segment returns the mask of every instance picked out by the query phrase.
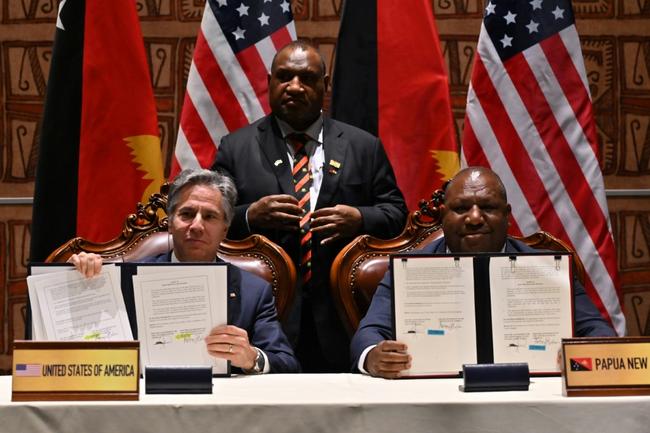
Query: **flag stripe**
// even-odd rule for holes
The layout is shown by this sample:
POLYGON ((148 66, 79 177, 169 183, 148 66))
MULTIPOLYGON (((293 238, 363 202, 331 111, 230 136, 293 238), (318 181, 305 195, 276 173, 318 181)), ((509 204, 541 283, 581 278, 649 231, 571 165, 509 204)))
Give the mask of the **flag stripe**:
MULTIPOLYGON (((257 46, 254 45, 241 51, 236 56, 254 91, 258 101, 261 103, 264 112, 269 112, 270 108, 268 100, 268 90, 267 69, 264 62, 258 50, 257 46)), ((236 127, 246 126, 247 121, 236 127)))
POLYGON ((185 122, 185 106, 181 116, 181 128, 186 129, 191 128, 195 121, 200 118, 202 123, 200 132, 191 133, 185 130, 186 137, 191 138, 196 144, 217 146, 221 137, 229 131, 223 119, 216 106, 212 104, 212 99, 206 86, 193 63, 190 68, 185 101, 190 103, 188 109, 192 111, 187 117, 187 125, 185 122), (206 125, 210 126, 208 129, 206 125))
POLYGON ((177 139, 173 163, 176 165, 176 169, 177 171, 179 166, 191 167, 195 167, 197 168, 201 166, 195 154, 192 152, 191 147, 182 129, 180 129, 177 139))
MULTIPOLYGON (((261 63, 264 67, 264 71, 265 73, 262 77, 267 85, 268 74, 269 76, 271 72, 271 67, 273 58, 276 52, 276 48, 271 37, 267 37, 254 44, 261 61, 261 63)), ((265 95, 268 93, 268 86, 264 86, 266 87, 265 95)))
POLYGON ((275 47, 275 51, 277 51, 290 42, 296 39, 295 27, 294 27, 293 22, 288 26, 283 28, 275 32, 270 36, 273 43, 275 47))
MULTIPOLYGON (((179 131, 179 135, 182 134, 187 146, 181 147, 177 144, 177 153, 179 161, 187 161, 193 163, 195 160, 198 165, 194 165, 195 168, 205 166, 204 163, 211 163, 216 151, 216 145, 208 146, 196 144, 199 143, 213 143, 213 141, 206 138, 210 136, 211 131, 207 130, 205 125, 213 124, 219 124, 215 121, 211 123, 205 121, 210 119, 202 118, 200 113, 194 109, 195 105, 189 101, 184 108, 182 113, 181 124, 185 124, 190 125, 179 131), (181 151, 192 153, 192 155, 179 155, 181 151)), ((189 91, 186 95, 190 95, 189 91)))
MULTIPOLYGON (((559 86, 556 90, 564 93, 586 137, 582 138, 590 145, 585 148, 582 144, 574 146, 574 151, 580 151, 582 155, 575 155, 579 158, 584 158, 584 170, 589 171, 594 170, 600 177, 600 170, 597 159, 598 150, 595 126, 591 120, 593 117, 590 94, 574 64, 563 39, 557 35, 539 44, 546 57, 559 86), (558 65, 568 65, 560 69, 558 65)), ((575 27, 571 26, 568 30, 575 27)))
POLYGON ((208 94, 211 99, 212 103, 206 106, 212 107, 227 106, 232 108, 221 114, 225 127, 225 131, 233 130, 247 124, 248 119, 246 114, 240 105, 237 97, 230 86, 229 82, 219 64, 214 57, 210 55, 203 49, 203 45, 207 44, 202 32, 199 32, 196 49, 200 54, 194 57, 193 62, 204 86, 200 91, 202 96, 208 94))
POLYGON ((260 118, 265 114, 260 103, 256 98, 252 97, 255 93, 248 79, 226 39, 221 28, 213 14, 209 13, 204 13, 201 29, 204 34, 211 35, 206 40, 214 58, 227 80, 228 84, 234 88, 241 89, 241 92, 235 92, 240 108, 242 108, 249 122, 252 122, 260 118))
POLYGON ((508 186, 508 192, 512 209, 513 233, 521 234, 520 225, 522 224, 527 227, 536 227, 535 231, 539 231, 539 227, 526 198, 506 160, 501 147, 488 145, 498 142, 493 130, 488 126, 489 122, 475 94, 472 86, 470 85, 468 96, 468 101, 474 101, 472 110, 468 110, 468 121, 465 125, 464 153, 470 153, 472 159, 471 164, 466 163, 466 165, 477 165, 491 167, 494 171, 500 173, 501 180, 508 186), (475 128, 478 134, 473 133, 475 128), (481 137, 481 141, 476 137, 481 137))
POLYGON ((591 96, 589 92, 589 85, 585 66, 577 30, 575 25, 572 25, 561 31, 559 33, 564 45, 567 49, 573 65, 579 76, 588 97, 591 101, 591 96))

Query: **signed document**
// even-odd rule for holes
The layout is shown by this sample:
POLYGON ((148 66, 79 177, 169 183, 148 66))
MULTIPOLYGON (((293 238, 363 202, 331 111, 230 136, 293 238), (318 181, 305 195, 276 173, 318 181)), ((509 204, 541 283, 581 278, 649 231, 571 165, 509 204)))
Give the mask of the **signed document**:
POLYGON ((394 260, 392 264, 394 283, 394 310, 396 339, 407 344, 412 358, 412 366, 406 375, 435 375, 456 374, 463 363, 474 363, 477 357, 475 341, 476 337, 476 325, 474 311, 474 288, 473 261, 471 257, 412 257, 394 260))
POLYGON ((393 326, 396 340, 406 343, 412 358, 411 369, 404 372, 406 376, 458 376, 463 364, 527 362, 532 374, 559 374, 557 359, 562 339, 573 336, 573 298, 570 254, 541 254, 460 256, 444 255, 396 255, 391 257, 391 264, 394 292, 393 326))
POLYGON ((494 257, 490 258, 490 283, 492 298, 491 307, 494 359, 496 363, 517 362, 528 362, 530 372, 558 372, 557 355, 561 347, 561 339, 572 337, 572 297, 570 268, 571 260, 569 256, 545 256, 494 257))
POLYGON ((132 276, 139 338, 141 345, 142 365, 211 365, 215 374, 227 374, 229 370, 228 362, 214 358, 208 354, 204 340, 214 326, 227 324, 227 265, 217 263, 208 265, 186 265, 138 266, 137 275, 132 276))
POLYGON ((33 336, 34 340, 53 341, 124 341, 133 339, 120 287, 120 273, 115 265, 104 265, 100 274, 88 280, 72 267, 50 266, 44 265, 31 268, 32 275, 27 278, 33 325, 33 336))

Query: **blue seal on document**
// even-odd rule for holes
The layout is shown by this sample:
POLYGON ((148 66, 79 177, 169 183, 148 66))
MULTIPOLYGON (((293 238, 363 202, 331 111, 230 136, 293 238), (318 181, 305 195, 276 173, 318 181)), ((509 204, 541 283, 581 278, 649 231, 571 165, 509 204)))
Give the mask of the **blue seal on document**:
POLYGON ((544 351, 546 350, 546 346, 544 345, 529 345, 528 349, 532 351, 544 351))
POLYGON ((427 335, 444 335, 445 333, 444 329, 428 329, 427 331, 427 335))

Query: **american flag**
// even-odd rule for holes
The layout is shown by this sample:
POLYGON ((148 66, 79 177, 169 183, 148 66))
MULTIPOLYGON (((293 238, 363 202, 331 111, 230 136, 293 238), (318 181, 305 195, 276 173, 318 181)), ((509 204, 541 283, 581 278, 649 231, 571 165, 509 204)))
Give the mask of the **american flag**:
POLYGON ((207 0, 190 68, 171 173, 171 178, 184 168, 210 167, 214 160, 220 139, 225 135, 260 118, 269 113, 267 78, 273 57, 279 49, 297 37, 289 0, 207 0))
POLYGON ((598 162, 598 143, 587 78, 570 0, 490 0, 486 5, 468 94, 461 163, 466 166, 481 165, 490 167, 499 174, 506 186, 513 212, 511 232, 515 234, 528 234, 541 230, 548 231, 573 245, 585 265, 586 273, 586 290, 603 315, 610 320, 619 336, 625 333, 625 320, 621 309, 615 249, 610 226, 602 174, 598 162))
POLYGON ((24 364, 20 363, 15 366, 14 375, 17 377, 41 377, 41 364, 24 364))

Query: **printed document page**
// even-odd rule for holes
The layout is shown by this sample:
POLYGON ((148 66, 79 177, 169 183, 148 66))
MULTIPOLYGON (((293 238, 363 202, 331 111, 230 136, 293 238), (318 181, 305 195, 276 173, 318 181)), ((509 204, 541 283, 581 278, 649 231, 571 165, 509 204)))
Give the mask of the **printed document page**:
POLYGON ((528 362, 530 372, 558 372, 557 357, 561 344, 561 339, 572 337, 572 297, 570 268, 571 264, 571 257, 567 255, 557 256, 550 255, 532 256, 517 256, 514 260, 508 257, 491 257, 490 262, 490 275, 494 363, 511 362, 528 362))
POLYGON ((227 361, 214 358, 208 354, 204 340, 213 327, 227 323, 227 266, 215 265, 181 266, 166 265, 162 266, 139 266, 137 274, 133 276, 133 283, 138 329, 138 336, 141 343, 142 365, 212 365, 214 374, 225 374, 229 371, 227 361))
POLYGON ((394 282, 394 312, 396 339, 407 344, 409 352, 412 356, 412 367, 404 375, 455 375, 461 370, 464 363, 477 363, 476 344, 476 326, 474 308, 474 282, 473 261, 472 257, 397 257, 391 258, 394 282))
POLYGON ((39 267, 38 274, 27 277, 34 325, 33 339, 38 340, 63 341, 124 341, 133 339, 120 287, 120 272, 115 265, 104 265, 100 274, 90 279, 75 271, 60 271, 65 267, 51 266, 52 272, 42 273, 46 267, 39 267))

